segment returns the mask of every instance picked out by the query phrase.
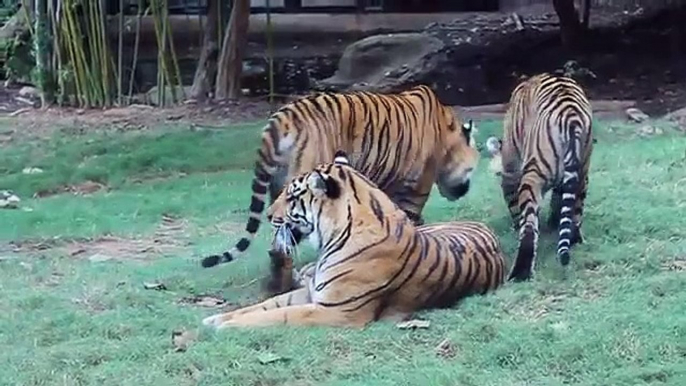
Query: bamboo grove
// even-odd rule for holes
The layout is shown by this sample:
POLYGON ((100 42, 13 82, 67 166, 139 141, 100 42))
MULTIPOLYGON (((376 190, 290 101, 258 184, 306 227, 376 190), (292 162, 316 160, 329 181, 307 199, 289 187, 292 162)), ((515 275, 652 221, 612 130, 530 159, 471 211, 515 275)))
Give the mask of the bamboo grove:
MULTIPOLYGON (((33 20, 31 32, 34 44, 34 54, 36 62, 35 77, 42 94, 44 104, 56 103, 86 107, 105 107, 128 104, 132 98, 134 86, 134 75, 138 62, 142 18, 149 16, 153 19, 155 36, 158 49, 157 68, 157 103, 161 105, 170 101, 175 104, 185 98, 181 80, 181 75, 174 45, 167 0, 136 0, 138 11, 135 26, 134 54, 130 63, 125 63, 124 46, 124 12, 119 12, 116 45, 108 35, 106 11, 106 0, 32 0, 33 4, 29 4, 29 0, 21 0, 26 17, 33 20), (124 69, 130 70, 129 81, 125 84, 124 69), (171 98, 167 97, 166 92, 171 92, 171 98)), ((129 9, 129 0, 119 0, 119 10, 129 9)))

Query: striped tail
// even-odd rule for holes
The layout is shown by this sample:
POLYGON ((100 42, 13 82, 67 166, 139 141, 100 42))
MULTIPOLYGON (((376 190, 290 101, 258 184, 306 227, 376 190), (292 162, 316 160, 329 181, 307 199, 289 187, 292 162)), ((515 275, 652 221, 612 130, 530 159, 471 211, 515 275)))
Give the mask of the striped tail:
POLYGON ((569 123, 572 131, 568 145, 564 155, 563 177, 562 186, 561 214, 558 227, 559 235, 557 251, 557 255, 561 265, 565 266, 569 264, 570 258, 570 250, 572 243, 573 232, 575 232, 573 220, 573 214, 577 198, 580 180, 579 181, 580 163, 578 153, 580 146, 580 132, 581 128, 578 122, 574 121, 569 123))
POLYGON ((250 214, 245 230, 247 234, 242 237, 231 250, 223 252, 221 255, 214 255, 208 256, 203 259, 201 264, 205 268, 232 261, 238 257, 248 249, 258 230, 261 222, 261 215, 265 207, 265 200, 268 188, 281 161, 280 139, 276 119, 272 117, 263 129, 261 146, 258 152, 258 160, 255 165, 255 173, 252 184, 252 190, 251 203, 249 208, 250 214))

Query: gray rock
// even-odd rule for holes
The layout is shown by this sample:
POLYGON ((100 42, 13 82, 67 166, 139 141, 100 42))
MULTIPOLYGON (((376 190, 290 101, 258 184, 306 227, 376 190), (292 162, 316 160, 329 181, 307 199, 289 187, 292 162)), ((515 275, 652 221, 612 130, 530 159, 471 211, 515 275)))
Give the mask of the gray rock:
POLYGON ((440 40, 424 33, 400 33, 371 36, 356 42, 346 48, 339 62, 337 71, 333 76, 319 82, 319 86, 336 89, 369 89, 380 90, 389 89, 403 83, 417 71, 425 70, 426 58, 444 48, 444 43, 440 40))

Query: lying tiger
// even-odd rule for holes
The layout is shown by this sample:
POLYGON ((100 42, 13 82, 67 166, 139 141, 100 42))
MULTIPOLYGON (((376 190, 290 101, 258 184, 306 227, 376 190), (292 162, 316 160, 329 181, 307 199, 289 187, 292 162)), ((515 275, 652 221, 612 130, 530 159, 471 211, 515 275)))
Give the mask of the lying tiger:
MULTIPOLYGON (((479 160, 479 153, 475 148, 471 122, 463 123, 448 106, 442 105, 434 92, 428 86, 419 86, 397 94, 387 94, 364 92, 319 94, 303 98, 286 105, 272 115, 264 129, 253 181, 249 220, 246 225, 246 233, 231 250, 207 257, 201 262, 205 268, 235 260, 247 250, 258 230, 266 196, 270 196, 271 204, 267 211, 267 219, 278 226, 286 210, 282 189, 293 177, 312 170, 315 166, 332 160, 336 150, 341 149, 348 153, 353 166, 372 180, 418 225, 422 223, 421 213, 434 183, 438 186, 440 194, 450 200, 458 199, 468 192, 472 173, 479 160)), ((292 257, 272 252, 272 276, 267 289, 274 295, 292 289, 292 257)))
MULTIPOLYGON (((287 208, 282 228, 299 232, 310 241, 318 251, 317 261, 303 268, 304 285, 300 288, 271 298, 261 303, 230 312, 218 314, 204 319, 203 323, 218 328, 252 326, 284 325, 362 327, 376 320, 404 320, 420 309, 449 306, 469 294, 483 294, 500 286, 504 280, 505 268, 503 252, 495 235, 486 225, 474 222, 451 222, 416 227, 404 211, 364 175, 353 168, 344 152, 337 152, 334 163, 320 165, 294 179, 286 189, 287 208)), ((294 247, 287 244, 281 248, 294 247)))

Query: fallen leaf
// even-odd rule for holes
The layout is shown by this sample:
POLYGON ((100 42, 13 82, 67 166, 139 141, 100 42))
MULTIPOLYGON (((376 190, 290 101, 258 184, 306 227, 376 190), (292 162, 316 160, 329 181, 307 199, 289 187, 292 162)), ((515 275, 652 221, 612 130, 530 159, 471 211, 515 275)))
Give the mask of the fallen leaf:
POLYGON ((436 353, 440 356, 446 358, 454 358, 457 352, 455 345, 448 339, 444 339, 436 348, 436 353))
POLYGON ((269 353, 263 353, 259 355, 258 354, 257 360, 262 364, 267 364, 276 362, 281 361, 287 361, 288 359, 277 354, 269 353))
POLYGON ((182 352, 186 350, 197 338, 197 331, 176 330, 172 332, 172 343, 175 352, 182 352))
POLYGON ((215 308, 222 307, 227 304, 226 300, 219 297, 214 296, 210 295, 196 295, 198 296, 185 297, 180 300, 180 302, 189 304, 193 304, 198 306, 203 307, 215 308))
POLYGON ((162 283, 156 282, 147 282, 143 283, 144 288, 148 290, 167 290, 166 286, 162 283))
POLYGON ((419 329, 417 328, 425 329, 429 327, 430 325, 430 321, 426 320, 422 320, 414 319, 412 320, 405 321, 397 324, 396 327, 400 329, 419 329))

